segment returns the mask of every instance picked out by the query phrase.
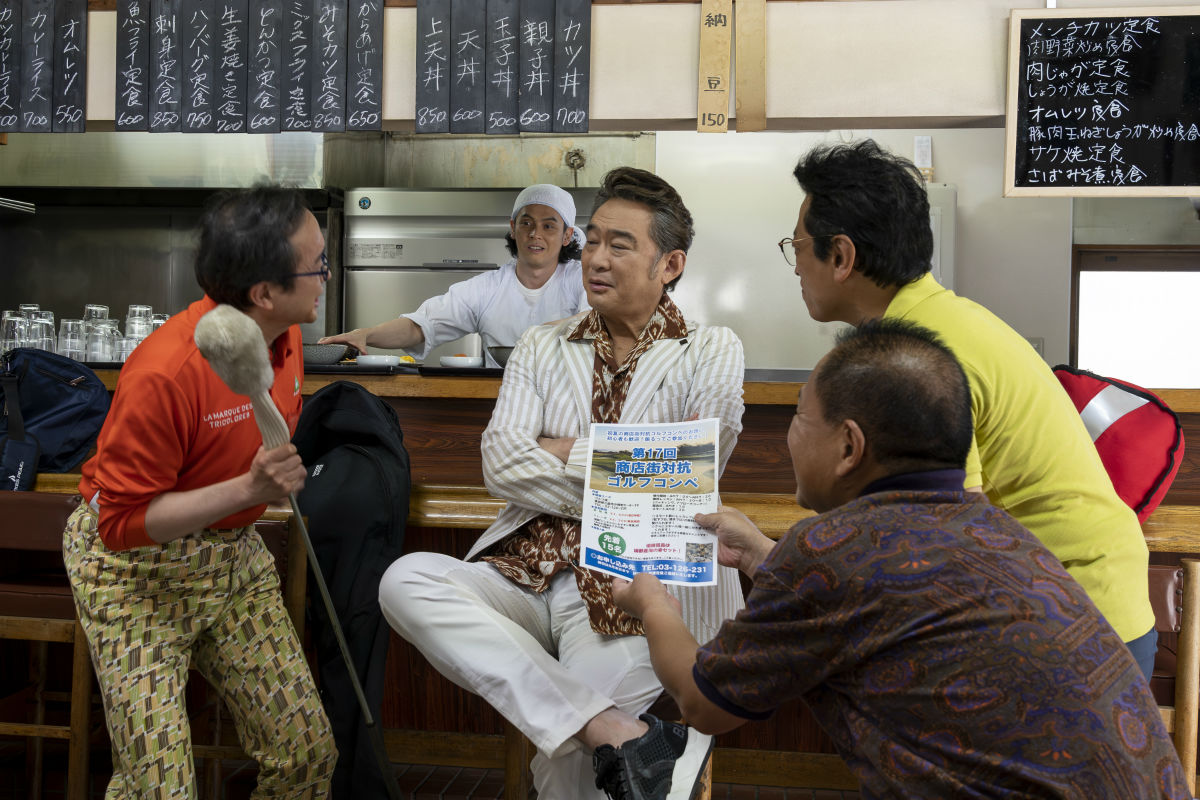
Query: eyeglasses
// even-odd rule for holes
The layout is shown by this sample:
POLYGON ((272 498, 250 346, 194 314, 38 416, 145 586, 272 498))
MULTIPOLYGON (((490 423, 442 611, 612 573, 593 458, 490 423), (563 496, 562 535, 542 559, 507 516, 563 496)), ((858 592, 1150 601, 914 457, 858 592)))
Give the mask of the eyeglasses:
POLYGON ((322 269, 317 271, 304 272, 300 273, 294 273, 293 277, 298 277, 321 276, 323 282, 327 282, 331 276, 331 272, 326 254, 323 252, 320 257, 322 265, 322 269))
POLYGON ((825 235, 811 236, 791 238, 784 238, 777 244, 786 262, 792 267, 796 267, 795 252, 795 246, 797 243, 820 238, 828 238, 836 234, 829 234, 825 235))

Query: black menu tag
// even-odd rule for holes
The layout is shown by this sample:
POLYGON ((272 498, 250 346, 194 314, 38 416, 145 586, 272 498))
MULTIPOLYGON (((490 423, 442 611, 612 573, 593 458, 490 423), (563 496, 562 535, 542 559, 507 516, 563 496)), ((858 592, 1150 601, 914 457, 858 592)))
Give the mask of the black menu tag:
POLYGON ((54 132, 73 133, 84 132, 86 123, 87 19, 87 0, 56 0, 55 11, 54 95, 52 128, 54 132))
POLYGON ((20 90, 20 111, 19 130, 23 132, 48 132, 52 130, 51 123, 53 86, 54 0, 23 0, 22 5, 23 28, 21 45, 20 90))
POLYGON ((218 13, 215 53, 216 70, 215 93, 215 132, 220 133, 246 132, 248 64, 248 0, 216 0, 215 8, 218 13))
POLYGON ((214 42, 217 25, 214 16, 214 0, 189 0, 180 10, 181 51, 183 66, 183 82, 181 104, 182 123, 181 130, 185 132, 212 132, 215 128, 214 111, 214 42))
POLYGON ((520 75, 519 33, 519 0, 487 0, 486 68, 485 131, 489 134, 515 134, 519 132, 518 119, 518 91, 520 75))
POLYGON ((150 39, 150 131, 155 132, 168 132, 179 131, 181 127, 181 73, 178 17, 181 0, 151 0, 150 39))
POLYGON ((282 130, 289 131, 312 130, 311 110, 313 49, 312 37, 313 31, 312 0, 285 0, 285 14, 286 26, 283 53, 283 103, 282 130))
POLYGON ((383 0, 349 0, 347 31, 347 92, 346 105, 348 130, 382 130, 383 18, 383 0))
POLYGON ((554 115, 553 128, 555 132, 585 133, 589 128, 590 58, 591 0, 556 0, 554 92, 554 115))
POLYGON ((117 8, 116 81, 115 128, 119 131, 148 131, 149 16, 150 12, 150 0, 119 0, 117 8))
POLYGON ((485 0, 455 0, 452 5, 451 24, 451 78, 450 101, 450 130, 454 133, 484 133, 485 81, 484 77, 486 18, 485 0))
POLYGON ((281 44, 283 37, 283 0, 251 0, 249 18, 247 131, 251 133, 276 133, 280 132, 281 96, 280 92, 281 44))
POLYGON ((346 104, 346 63, 347 7, 346 0, 314 0, 313 38, 312 129, 316 131, 329 132, 344 131, 346 126, 345 112, 346 104))
POLYGON ((519 127, 522 132, 550 132, 552 128, 552 118, 554 110, 554 27, 555 17, 554 0, 520 0, 520 56, 519 127))
POLYGON ((449 116, 451 75, 451 4, 440 0, 417 0, 415 131, 419 133, 445 133, 450 131, 449 116))
POLYGON ((21 20, 21 0, 0 0, 0 132, 18 131, 20 123, 20 74, 22 25, 21 20))

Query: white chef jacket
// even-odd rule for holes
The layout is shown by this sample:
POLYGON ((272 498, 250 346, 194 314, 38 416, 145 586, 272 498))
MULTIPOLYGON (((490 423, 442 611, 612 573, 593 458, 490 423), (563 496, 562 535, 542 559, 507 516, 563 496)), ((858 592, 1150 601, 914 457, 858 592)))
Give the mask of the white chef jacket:
POLYGON ((561 263, 541 289, 531 292, 520 284, 516 274, 516 260, 512 259, 501 267, 452 285, 445 294, 428 299, 414 312, 402 315, 417 324, 424 334, 424 345, 407 350, 415 358, 423 361, 434 347, 473 332, 481 333, 487 366, 498 366, 485 349, 490 346, 513 346, 525 330, 534 325, 565 318, 590 308, 582 282, 581 264, 577 259, 561 263), (532 299, 526 294, 537 294, 532 299))

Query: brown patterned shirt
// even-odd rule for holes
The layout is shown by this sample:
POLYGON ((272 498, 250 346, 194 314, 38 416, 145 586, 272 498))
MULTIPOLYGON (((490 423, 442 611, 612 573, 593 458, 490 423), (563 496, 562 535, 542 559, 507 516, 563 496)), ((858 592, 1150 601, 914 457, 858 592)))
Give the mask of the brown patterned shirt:
MULTIPOLYGON (((552 578, 568 566, 573 570, 580 593, 587 606, 592 630, 605 635, 640 635, 644 633, 641 623, 615 606, 611 596, 611 578, 579 565, 581 522, 542 513, 496 546, 483 558, 508 578, 537 592, 546 591, 552 578)), ((638 359, 657 340, 687 338, 687 325, 679 310, 665 292, 649 321, 622 363, 617 363, 610 334, 598 312, 592 309, 568 336, 569 341, 592 341, 594 349, 591 416, 593 423, 618 423, 638 359)))

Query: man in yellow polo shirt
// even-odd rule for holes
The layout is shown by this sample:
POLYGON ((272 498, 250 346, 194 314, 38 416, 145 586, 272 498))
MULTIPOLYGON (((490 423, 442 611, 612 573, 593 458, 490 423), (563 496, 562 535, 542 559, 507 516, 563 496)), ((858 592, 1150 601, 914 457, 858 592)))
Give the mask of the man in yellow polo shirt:
POLYGON ((1134 655, 1147 679, 1152 671, 1157 640, 1147 586, 1148 551, 1135 514, 1118 496, 1078 413, 1046 363, 1019 334, 985 308, 940 286, 929 273, 933 247, 928 201, 921 176, 912 163, 883 151, 871 140, 854 144, 818 147, 800 160, 793 173, 806 195, 793 236, 779 245, 801 281, 802 296, 813 320, 855 324, 878 317, 903 318, 933 330, 957 356, 970 383, 976 437, 967 461, 965 486, 982 492, 1036 535, 1079 582, 1134 655))

